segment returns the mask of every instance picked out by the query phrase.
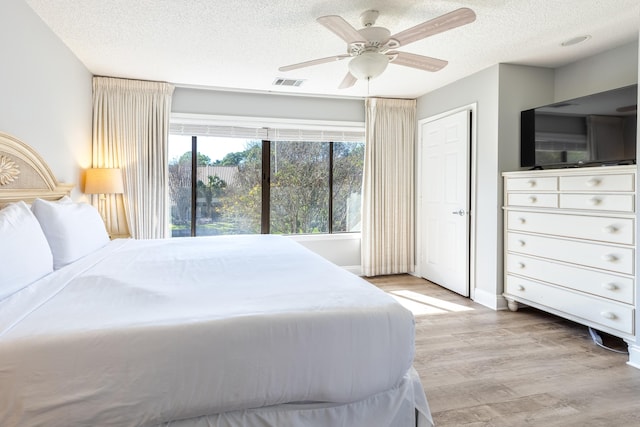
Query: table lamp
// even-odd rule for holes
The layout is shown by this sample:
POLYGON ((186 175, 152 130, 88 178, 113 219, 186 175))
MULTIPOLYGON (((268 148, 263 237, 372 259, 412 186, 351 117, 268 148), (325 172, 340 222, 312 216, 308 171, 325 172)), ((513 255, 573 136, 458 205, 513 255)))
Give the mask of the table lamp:
POLYGON ((124 192, 122 173, 121 169, 117 168, 94 168, 86 170, 85 189, 85 194, 99 194, 99 207, 101 215, 106 224, 106 218, 104 210, 104 205, 106 198, 106 194, 120 194, 124 192))

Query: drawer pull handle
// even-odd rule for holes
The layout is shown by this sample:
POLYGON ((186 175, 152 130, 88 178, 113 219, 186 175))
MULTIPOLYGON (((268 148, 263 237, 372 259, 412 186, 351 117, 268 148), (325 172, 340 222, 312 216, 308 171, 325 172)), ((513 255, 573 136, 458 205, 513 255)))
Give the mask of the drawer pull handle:
POLYGON ((618 260, 618 258, 616 255, 612 254, 606 254, 602 256, 603 261, 614 262, 618 260))
POLYGON ((533 180, 529 180, 527 183, 529 187, 535 187, 536 185, 536 181, 532 179, 533 180))
POLYGON ((518 285, 517 288, 518 291, 524 291, 525 289, 526 288, 522 285, 518 285))
POLYGON ((526 243, 524 240, 518 240, 518 242, 519 246, 524 247, 526 243))
POLYGON ((602 199, 597 197, 593 197, 588 200, 588 201, 590 205, 596 206, 601 204, 602 200, 602 199))
POLYGON ((594 187, 600 184, 601 180, 596 178, 591 178, 585 182, 588 187, 594 187))
POLYGON ((618 227, 611 225, 610 225, 603 228, 603 232, 608 233, 615 233, 618 231, 618 227))
POLYGON ((533 204, 537 202, 537 198, 534 196, 530 196, 528 199, 531 204, 533 204))
POLYGON ((518 268, 523 269, 527 266, 522 262, 519 262, 518 264, 518 268))
POLYGON ((526 223, 526 219, 522 217, 520 217, 519 219, 518 217, 518 221, 520 224, 524 224, 526 223))
POLYGON ((616 319, 617 317, 614 313, 605 311, 606 312, 601 312, 601 316, 605 318, 605 319, 612 320, 616 319))
POLYGON ((602 286, 605 289, 610 291, 614 291, 618 289, 618 285, 617 285, 614 283, 603 283, 602 286))

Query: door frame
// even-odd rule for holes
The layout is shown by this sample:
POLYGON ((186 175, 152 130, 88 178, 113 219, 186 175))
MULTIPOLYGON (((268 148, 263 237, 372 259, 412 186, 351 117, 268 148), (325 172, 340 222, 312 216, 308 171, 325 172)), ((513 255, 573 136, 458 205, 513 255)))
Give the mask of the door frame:
POLYGON ((416 265, 415 269, 416 275, 423 277, 422 255, 424 250, 421 239, 424 231, 424 225, 421 219, 423 214, 422 199, 423 186, 422 182, 423 174, 423 166, 421 162, 423 152, 422 142, 422 128, 424 124, 467 110, 471 115, 471 120, 469 144, 470 168, 469 175, 470 181, 469 185, 470 197, 469 228, 469 293, 470 299, 475 300, 476 276, 476 255, 477 205, 476 201, 477 187, 477 103, 472 103, 432 116, 418 120, 418 126, 416 160, 416 198, 415 202, 416 210, 416 265))

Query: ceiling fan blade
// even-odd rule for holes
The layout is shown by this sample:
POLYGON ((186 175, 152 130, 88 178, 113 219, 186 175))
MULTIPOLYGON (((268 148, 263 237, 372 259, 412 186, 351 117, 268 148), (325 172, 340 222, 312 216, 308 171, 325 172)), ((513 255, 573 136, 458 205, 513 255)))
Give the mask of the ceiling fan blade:
POLYGON ((468 8, 460 8, 458 9, 403 31, 391 36, 391 39, 395 40, 402 46, 425 38, 475 21, 476 17, 474 11, 468 8))
POLYGON ((306 67, 336 61, 351 57, 347 54, 342 54, 344 55, 339 55, 312 60, 280 67, 278 70, 283 72, 306 67))
POLYGON ((399 52, 394 51, 386 53, 390 58, 390 62, 397 65, 401 65, 419 69, 422 70, 434 72, 444 68, 448 63, 448 61, 430 57, 415 54, 404 52, 399 52))
POLYGON ((340 89, 344 89, 352 87, 356 82, 357 80, 355 76, 353 76, 349 71, 341 83, 338 88, 340 89))
POLYGON ((324 26, 349 44, 356 42, 366 42, 361 34, 357 30, 341 17, 336 15, 330 15, 317 18, 317 22, 324 26))

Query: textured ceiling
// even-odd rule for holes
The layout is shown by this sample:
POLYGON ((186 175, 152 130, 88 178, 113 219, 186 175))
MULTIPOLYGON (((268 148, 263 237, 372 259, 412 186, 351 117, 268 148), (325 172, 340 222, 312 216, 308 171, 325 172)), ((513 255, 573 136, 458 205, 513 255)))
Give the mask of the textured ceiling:
POLYGON ((164 81, 180 85, 241 90, 348 96, 380 96, 413 98, 498 63, 522 64, 554 68, 638 39, 640 0, 486 0, 464 1, 442 0, 251 0, 24 0, 95 75, 164 81), (347 61, 334 62, 284 73, 277 70, 279 66, 346 53, 346 43, 315 21, 318 16, 340 15, 356 28, 361 28, 359 16, 364 10, 377 9, 381 13, 375 25, 387 27, 392 34, 451 11, 460 7, 471 7, 478 17, 475 22, 402 47, 398 50, 444 59, 450 62, 443 70, 432 73, 391 64, 381 76, 370 81, 358 81, 354 87, 344 90, 336 89, 347 72, 347 61), (279 87, 272 84, 279 77, 305 80, 301 87, 279 87), (563 48, 561 42, 582 35, 592 36, 587 42, 563 48))

